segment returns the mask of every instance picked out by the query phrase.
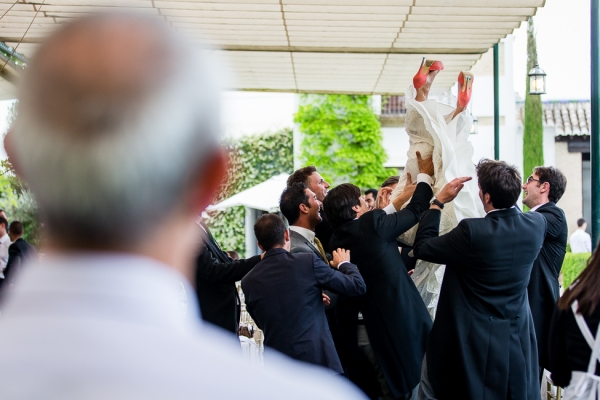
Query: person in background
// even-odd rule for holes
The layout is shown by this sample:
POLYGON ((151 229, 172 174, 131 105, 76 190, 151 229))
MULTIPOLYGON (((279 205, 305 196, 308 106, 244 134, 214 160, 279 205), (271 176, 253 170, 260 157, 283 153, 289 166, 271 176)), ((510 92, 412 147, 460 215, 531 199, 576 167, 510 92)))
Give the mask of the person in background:
POLYGON ((9 159, 34 193, 48 235, 42 265, 38 268, 25 268, 13 290, 8 293, 0 321, 0 384, 3 398, 56 399, 224 399, 362 399, 359 390, 305 366, 277 357, 267 367, 251 369, 241 358, 239 339, 200 321, 197 316, 197 301, 189 295, 187 314, 181 307, 182 284, 190 294, 199 239, 197 218, 213 199, 226 173, 226 161, 221 143, 219 68, 211 61, 209 52, 202 52, 162 20, 148 15, 101 13, 83 18, 74 18, 57 28, 37 49, 20 82, 18 115, 4 143, 9 159))
POLYGON ((399 176, 391 176, 383 182, 379 190, 376 203, 376 209, 383 209, 387 207, 390 203, 390 196, 393 190, 397 187, 399 180, 399 176))
POLYGON ((343 370, 339 360, 327 322, 322 297, 322 289, 327 289, 349 296, 358 296, 365 293, 366 286, 356 266, 350 262, 350 253, 341 248, 333 252, 333 259, 329 264, 313 253, 290 253, 290 236, 283 220, 275 214, 265 214, 258 219, 254 226, 254 230, 259 246, 265 253, 262 261, 242 279, 242 288, 245 295, 247 311, 265 335, 264 344, 295 359, 328 368, 333 374, 342 374, 343 370))
POLYGON ((8 230, 8 222, 4 216, 0 216, 0 270, 2 278, 4 278, 3 273, 6 267, 8 260, 9 247, 12 242, 7 232, 8 230))
POLYGON ((0 209, 0 216, 4 217, 7 221, 8 220, 7 215, 5 211, 6 210, 0 209))
POLYGON ((378 193, 377 189, 369 189, 367 190, 366 190, 364 195, 365 201, 369 210, 375 209, 378 195, 378 193))
POLYGON ((3 290, 6 290, 14 285, 15 277, 20 275, 21 270, 26 263, 37 259, 37 252, 33 246, 23 239, 24 230, 23 225, 20 221, 12 221, 9 226, 8 231, 8 235, 12 243, 9 247, 8 250, 9 255, 6 267, 4 271, 4 279, 2 286, 3 290))
MULTIPOLYGON (((587 266, 564 293, 559 300, 551 320, 548 345, 549 363, 549 369, 553 383, 564 388, 572 384, 573 390, 578 384, 585 384, 585 372, 600 377, 600 366, 597 359, 591 361, 592 349, 599 347, 598 327, 600 320, 600 290, 600 254, 597 247, 589 261, 587 266)), ((562 398, 569 399, 576 397, 569 396, 570 389, 567 389, 562 398)), ((587 393, 591 397, 583 396, 575 398, 596 398, 594 394, 587 393)))
POLYGON ((540 367, 539 376, 541 382, 544 370, 548 365, 548 332, 554 308, 559 296, 559 277, 566 251, 568 232, 565 214, 556 204, 561 198, 566 189, 567 181, 561 171, 554 167, 547 167, 539 166, 534 168, 532 174, 522 186, 525 193, 522 203, 530 208, 531 212, 538 212, 546 219, 546 232, 543 246, 533 266, 527 290, 529 303, 534 323, 538 349, 539 367, 540 367))
MULTIPOLYGON (((317 200, 322 203, 326 197, 328 189, 330 186, 318 172, 315 166, 308 166, 299 169, 289 176, 287 182, 287 186, 290 186, 295 183, 302 183, 308 187, 311 191, 315 193, 317 200)), ((320 241, 323 247, 327 251, 329 251, 329 241, 333 233, 333 229, 331 225, 327 220, 324 210, 321 208, 320 214, 322 219, 315 229, 315 235, 320 241)))
POLYGON ((570 237, 569 240, 572 253, 590 253, 592 250, 592 243, 591 236, 586 232, 587 226, 586 220, 582 218, 577 220, 577 225, 578 227, 575 231, 570 237))

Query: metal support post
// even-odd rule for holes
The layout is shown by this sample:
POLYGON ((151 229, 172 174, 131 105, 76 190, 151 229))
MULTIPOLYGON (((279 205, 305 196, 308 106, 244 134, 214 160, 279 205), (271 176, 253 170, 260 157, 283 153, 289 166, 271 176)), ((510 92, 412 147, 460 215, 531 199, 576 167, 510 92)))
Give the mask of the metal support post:
POLYGON ((591 184, 592 228, 592 244, 594 248, 598 242, 600 235, 600 40, 599 36, 600 32, 600 13, 599 0, 591 0, 591 133, 590 137, 591 147, 591 176, 592 180, 591 184))
POLYGON ((500 113, 499 109, 500 105, 499 78, 499 45, 497 42, 493 47, 494 80, 494 159, 499 161, 500 157, 500 113))

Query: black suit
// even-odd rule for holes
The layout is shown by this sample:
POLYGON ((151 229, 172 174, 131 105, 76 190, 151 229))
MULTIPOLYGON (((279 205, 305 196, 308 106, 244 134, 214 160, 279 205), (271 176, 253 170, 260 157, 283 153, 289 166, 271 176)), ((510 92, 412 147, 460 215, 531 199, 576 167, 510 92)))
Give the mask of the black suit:
MULTIPOLYGON (((396 238, 416 224, 424 211, 428 208, 432 193, 431 187, 425 183, 419 183, 409 205, 404 209, 389 215, 382 210, 369 211, 356 220, 347 222, 335 230, 330 242, 330 248, 342 248, 350 250, 352 262, 357 265, 367 285, 367 293, 362 299, 360 306, 371 345, 378 363, 381 367, 392 392, 397 397, 403 396, 411 392, 419 382, 421 365, 425 351, 426 342, 432 323, 431 319, 420 295, 408 274, 397 245, 396 238)), ((345 313, 342 305, 338 303, 340 314, 340 324, 348 325, 341 328, 348 336, 348 341, 355 341, 357 326, 357 311, 350 306, 345 310, 351 313, 345 313)))
POLYGON ((196 293, 200 308, 202 318, 205 320, 237 335, 240 316, 240 302, 235 282, 240 281, 260 260, 260 256, 255 256, 248 259, 235 261, 228 257, 227 253, 222 251, 206 227, 206 234, 202 229, 200 233, 204 241, 196 261, 196 270, 195 279, 196 293))
POLYGON ((265 335, 265 344, 295 359, 323 366, 337 373, 343 372, 328 326, 321 294, 323 288, 352 296, 364 294, 366 289, 365 284, 355 265, 348 263, 342 264, 337 271, 313 254, 305 253, 292 254, 280 247, 266 252, 264 258, 242 281, 242 287, 245 295, 247 310, 265 335))
POLYGON ((547 225, 546 234, 543 247, 534 263, 528 287, 528 294, 529 302, 535 327, 538 349, 538 354, 540 367, 548 367, 548 334, 555 305, 559 297, 559 284, 558 279, 565 255, 568 235, 568 229, 564 212, 552 202, 540 206, 536 211, 546 219, 547 225))
POLYGON ((334 231, 333 228, 327 219, 326 214, 322 209, 320 213, 322 220, 315 228, 315 235, 319 240, 326 251, 329 251, 330 248, 329 243, 334 231))
POLYGON ((464 219, 451 232, 438 237, 441 212, 437 210, 428 210, 421 219, 414 244, 416 258, 446 265, 436 316, 427 345, 427 359, 428 377, 437 399, 452 399, 522 399, 539 400, 538 361, 535 333, 526 293, 533 264, 543 244, 546 227, 545 219, 538 213, 523 213, 516 207, 488 213, 485 218, 464 219))
POLYGON ((18 276, 22 267, 28 260, 33 259, 38 255, 34 247, 23 239, 19 238, 9 246, 8 251, 9 256, 4 273, 5 277, 1 284, 5 291, 10 285, 14 284, 15 277, 18 276))

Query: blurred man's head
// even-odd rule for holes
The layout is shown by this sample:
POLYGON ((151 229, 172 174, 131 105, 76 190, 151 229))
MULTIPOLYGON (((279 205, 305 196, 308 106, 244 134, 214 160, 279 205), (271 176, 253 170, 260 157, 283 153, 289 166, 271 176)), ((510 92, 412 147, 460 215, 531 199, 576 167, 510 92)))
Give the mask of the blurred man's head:
POLYGON ((577 220, 577 225, 579 229, 586 230, 587 226, 586 220, 582 218, 581 218, 577 220))
POLYGON ((287 183, 288 187, 294 183, 302 183, 306 185, 309 189, 315 193, 319 201, 323 202, 326 195, 327 195, 327 191, 330 186, 317 171, 316 167, 312 166, 308 166, 297 170, 288 178, 287 183))
POLYGON ((284 222, 277 214, 263 214, 256 222, 254 226, 254 231, 259 247, 264 251, 268 251, 275 248, 283 248, 289 251, 290 247, 289 231, 288 231, 284 222))
POLYGON ((65 249, 86 249, 152 252, 150 242, 159 241, 158 236, 172 234, 184 239, 193 229, 195 219, 210 201, 223 176, 224 160, 219 145, 219 92, 214 82, 216 77, 205 57, 200 57, 194 47, 157 20, 131 15, 100 15, 77 20, 61 28, 46 41, 31 60, 22 82, 18 116, 6 143, 10 158, 19 173, 29 184, 36 197, 49 234, 49 245, 65 249))
POLYGON ((358 218, 368 211, 366 203, 360 189, 355 185, 348 183, 344 183, 331 190, 325 200, 324 207, 328 220, 334 228, 337 228, 345 223, 358 218))
POLYGON ((22 237, 24 233, 24 228, 22 222, 18 221, 14 221, 10 223, 8 230, 8 234, 12 242, 13 242, 22 237))
POLYGON ((7 215, 5 211, 6 210, 0 209, 0 216, 1 216, 7 220, 8 220, 7 215))
POLYGON ((314 231, 316 226, 323 220, 319 213, 321 206, 321 202, 317 200, 316 194, 305 186, 303 183, 295 183, 286 188, 282 194, 280 200, 280 209, 290 225, 296 225, 314 231))
POLYGON ((7 234, 8 226, 8 222, 5 217, 1 216, 0 217, 0 238, 7 234))
POLYGON ((374 209, 375 208, 378 195, 378 191, 375 189, 369 189, 365 191, 365 193, 364 198, 368 208, 370 209, 374 209))
POLYGON ((485 210, 510 208, 515 205, 521 192, 521 177, 517 169, 503 161, 499 161, 486 159, 482 159, 476 167, 478 182, 480 189, 479 195, 485 210))

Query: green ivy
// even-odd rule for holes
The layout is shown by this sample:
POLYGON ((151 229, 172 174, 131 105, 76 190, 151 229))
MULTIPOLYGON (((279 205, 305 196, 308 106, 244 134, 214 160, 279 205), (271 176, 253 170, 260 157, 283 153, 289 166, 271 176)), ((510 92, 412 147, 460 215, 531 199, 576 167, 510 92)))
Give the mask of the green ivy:
MULTIPOLYGON (((544 165, 543 144, 543 109, 540 95, 529 95, 530 86, 529 79, 527 75, 526 88, 526 94, 524 110, 523 154, 523 164, 524 178, 530 175, 534 167, 544 165)), ((533 68, 537 62, 537 51, 533 19, 529 18, 528 26, 527 55, 527 72, 533 68)), ((525 204, 523 209, 528 210, 525 204)))
MULTIPOLYGON (((229 155, 229 164, 227 176, 214 202, 217 203, 240 192, 282 173, 292 174, 293 170, 293 134, 291 129, 284 129, 277 132, 243 137, 227 144, 227 148, 229 155)), ((236 250, 243 258, 245 251, 245 208, 240 206, 221 211, 210 212, 207 222, 215 238, 224 250, 236 250)))
POLYGON ((303 135, 300 152, 303 165, 315 165, 326 180, 334 185, 350 181, 363 189, 377 187, 391 175, 397 175, 397 171, 383 166, 387 158, 382 142, 382 135, 380 123, 370 104, 371 97, 364 95, 302 95, 299 109, 294 118, 303 135))

